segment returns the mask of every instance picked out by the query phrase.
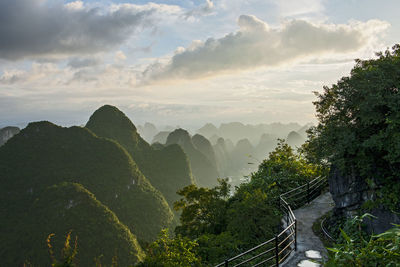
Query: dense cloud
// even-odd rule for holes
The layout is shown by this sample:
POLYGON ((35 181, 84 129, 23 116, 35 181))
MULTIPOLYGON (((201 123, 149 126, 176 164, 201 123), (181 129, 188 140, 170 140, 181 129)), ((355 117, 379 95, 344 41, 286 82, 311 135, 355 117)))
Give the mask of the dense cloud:
POLYGON ((23 0, 1 0, 0 5, 0 58, 11 60, 45 56, 75 55, 92 54, 105 51, 120 44, 129 38, 135 30, 145 27, 153 27, 155 19, 153 15, 160 10, 164 12, 168 6, 155 4, 142 6, 130 5, 115 5, 107 7, 85 7, 82 2, 78 1, 64 5, 61 1, 23 0))
POLYGON ((210 38, 204 42, 197 41, 187 48, 179 48, 168 64, 155 63, 150 65, 143 71, 141 79, 145 83, 150 83, 158 80, 177 79, 191 79, 214 75, 221 73, 249 69, 264 66, 275 66, 294 61, 307 57, 320 56, 326 54, 338 54, 356 51, 368 45, 375 34, 380 32, 388 27, 388 23, 377 20, 373 20, 366 22, 354 22, 347 25, 315 24, 302 20, 292 20, 283 24, 278 28, 274 28, 252 15, 241 15, 238 20, 239 32, 229 34, 219 39, 210 38))

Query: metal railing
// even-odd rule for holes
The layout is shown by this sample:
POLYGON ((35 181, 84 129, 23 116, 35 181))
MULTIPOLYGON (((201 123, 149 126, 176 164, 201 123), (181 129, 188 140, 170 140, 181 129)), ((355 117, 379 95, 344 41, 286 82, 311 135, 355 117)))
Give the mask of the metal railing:
POLYGON ((326 177, 319 177, 310 181, 303 185, 293 189, 279 196, 279 208, 283 213, 283 223, 285 228, 273 238, 250 249, 240 254, 228 259, 214 267, 218 267, 259 266, 280 266, 280 264, 284 262, 293 251, 297 250, 297 220, 293 212, 292 207, 296 209, 307 203, 309 203, 318 196, 327 185, 327 181, 326 177))

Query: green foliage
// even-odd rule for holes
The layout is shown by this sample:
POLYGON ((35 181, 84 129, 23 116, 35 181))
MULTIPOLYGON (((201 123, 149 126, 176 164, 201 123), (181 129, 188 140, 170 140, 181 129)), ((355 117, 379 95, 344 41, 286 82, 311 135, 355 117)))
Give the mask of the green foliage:
POLYGON ((111 139, 117 142, 126 149, 131 157, 137 164, 140 170, 153 186, 161 192, 169 204, 172 209, 173 203, 179 199, 179 196, 175 193, 183 187, 194 183, 191 173, 188 160, 182 149, 177 145, 171 145, 166 147, 160 146, 155 148, 149 145, 137 132, 136 128, 127 116, 117 108, 109 105, 105 105, 96 110, 90 118, 85 126, 99 136, 111 139))
MULTIPOLYGON (((126 226, 121 223, 113 212, 97 200, 93 194, 79 184, 73 183, 62 183, 47 188, 30 204, 25 203, 25 211, 12 226, 6 225, 10 233, 1 232, 2 240, 7 240, 7 245, 2 247, 2 255, 1 264, 8 266, 19 266, 22 261, 27 260, 35 266, 49 266, 50 262, 47 253, 48 248, 45 242, 48 233, 55 233, 52 237, 52 245, 55 251, 59 251, 61 247, 66 247, 62 236, 72 228, 75 235, 79 237, 79 253, 74 261, 80 266, 93 266, 93 259, 102 255, 102 262, 108 266, 111 264, 114 256, 118 257, 123 265, 132 265, 144 259, 144 253, 135 237, 126 226)), ((64 255, 73 255, 66 250, 64 255)), ((15 217, 13 213, 9 213, 11 217, 15 217)), ((10 223, 9 219, 3 220, 10 223)))
POLYGON ((213 234, 205 234, 201 235, 198 239, 196 239, 199 245, 196 251, 196 253, 203 263, 207 263, 207 265, 215 264, 219 263, 225 259, 235 256, 240 252, 244 244, 238 239, 235 235, 228 231, 221 233, 217 235, 213 234))
POLYGON ((356 64, 352 70, 350 76, 341 78, 338 82, 330 87, 325 86, 323 94, 316 93, 318 99, 315 103, 319 124, 309 132, 308 150, 313 152, 309 154, 321 162, 328 162, 340 168, 343 174, 356 175, 373 180, 378 187, 383 187, 382 193, 378 193, 378 200, 386 206, 392 209, 398 209, 400 192, 399 180, 400 166, 400 95, 399 91, 400 85, 400 45, 395 45, 392 50, 388 50, 383 53, 377 53, 377 58, 369 60, 356 60, 356 64), (391 191, 390 198, 385 196, 391 191))
MULTIPOLYGON (((125 224, 141 239, 151 241, 155 239, 162 228, 169 226, 173 219, 173 215, 162 194, 153 187, 143 175, 124 149, 114 141, 98 137, 88 130, 80 127, 63 128, 47 122, 32 123, 6 144, 0 148, 0 178, 3 186, 0 190, 4 192, 14 192, 5 199, 5 204, 13 201, 12 197, 21 198, 28 202, 37 197, 43 189, 54 184, 65 182, 75 182, 81 184, 95 195, 97 199, 110 208, 117 216, 125 224)), ((18 203, 19 209, 25 207, 19 198, 18 203)), ((11 207, 4 205, 6 211, 11 207)))
POLYGON ((362 222, 365 217, 370 217, 369 213, 360 217, 357 216, 346 223, 347 229, 343 230, 341 228, 341 238, 338 244, 332 248, 327 248, 330 252, 328 261, 325 266, 353 266, 357 267, 366 266, 398 266, 400 259, 400 229, 399 225, 395 225, 395 227, 381 234, 369 236, 362 230, 362 222))
POLYGON ((175 204, 175 208, 183 212, 180 219, 181 225, 175 228, 176 233, 197 240, 199 246, 197 252, 203 263, 210 265, 222 262, 227 258, 238 254, 273 237, 276 233, 277 227, 280 222, 281 216, 277 206, 277 199, 280 193, 285 192, 325 173, 325 168, 308 162, 292 150, 292 148, 281 139, 276 149, 270 153, 269 159, 264 160, 259 166, 259 170, 251 175, 250 181, 237 187, 235 193, 231 196, 227 180, 219 180, 219 185, 213 188, 199 188, 194 185, 186 187, 177 193, 183 198, 175 204))
POLYGON ((284 140, 280 139, 274 151, 269 154, 269 158, 262 162, 257 172, 252 174, 249 185, 257 188, 261 188, 271 193, 276 197, 283 193, 288 191, 293 188, 297 187, 319 176, 326 175, 327 169, 323 166, 319 164, 314 164, 310 162, 300 154, 296 154, 292 148, 284 140))
POLYGON ((229 206, 227 212, 227 230, 234 235, 237 240, 247 248, 261 243, 276 234, 276 228, 279 223, 280 216, 276 206, 277 204, 275 198, 271 198, 270 195, 260 188, 250 188, 242 185, 237 192, 229 201, 229 206))
POLYGON ((196 256, 195 251, 198 245, 198 243, 194 241, 190 241, 187 237, 183 237, 179 235, 174 238, 170 238, 168 234, 168 230, 164 228, 161 232, 158 239, 149 246, 148 250, 148 254, 144 262, 140 266, 158 267, 156 266, 164 267, 173 267, 177 266, 186 267, 197 266, 201 266, 200 259, 196 256))
POLYGON ((195 185, 191 185, 184 188, 177 193, 183 197, 183 198, 175 203, 174 208, 179 211, 182 211, 180 219, 181 225, 176 227, 175 232, 191 238, 196 238, 205 233, 214 234, 219 234, 225 230, 226 224, 226 207, 227 203, 226 199, 228 196, 230 187, 226 179, 219 179, 219 185, 211 189, 207 188, 199 188, 195 185))
POLYGON ((8 240, 0 244, 2 263, 8 266, 19 266, 26 258, 34 264, 46 265, 42 258, 47 252, 42 243, 50 232, 59 235, 71 229, 80 236, 80 248, 93 252, 89 259, 89 253, 81 255, 80 263, 85 259, 92 262, 93 258, 107 252, 95 250, 96 247, 103 249, 105 243, 116 247, 123 246, 134 253, 128 257, 123 248, 120 252, 129 262, 136 262, 143 257, 140 246, 132 241, 127 235, 135 234, 140 240, 153 241, 161 229, 170 226, 173 219, 173 215, 166 201, 159 191, 155 190, 139 170, 126 151, 116 142, 96 136, 87 129, 78 127, 63 128, 47 122, 36 122, 29 125, 0 148, 0 219, 0 240, 8 240), (47 189, 55 185, 59 185, 65 182, 80 185, 93 195, 100 206, 90 197, 83 198, 81 213, 75 213, 73 208, 67 210, 69 200, 80 195, 72 190, 72 196, 62 192, 70 187, 58 190, 59 195, 51 193, 55 189, 47 189), (102 217, 110 212, 119 219, 110 221, 108 216, 102 217), (120 230, 104 231, 106 226, 112 228, 112 224, 120 230), (80 231, 85 232, 89 238, 86 244, 85 237, 80 231), (59 227, 56 231, 45 227, 59 227), (91 224, 93 228, 91 234, 88 228, 91 224), (128 228, 123 231, 121 224, 128 228), (95 236, 96 244, 91 244, 95 236), (104 211, 105 206, 109 211, 104 211), (91 206, 97 207, 92 210, 91 206))

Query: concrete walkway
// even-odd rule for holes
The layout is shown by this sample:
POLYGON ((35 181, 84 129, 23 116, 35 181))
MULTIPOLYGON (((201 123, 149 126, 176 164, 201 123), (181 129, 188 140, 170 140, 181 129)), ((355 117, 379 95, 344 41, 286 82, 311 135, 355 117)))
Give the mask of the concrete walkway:
POLYGON ((327 259, 327 252, 319 238, 313 233, 312 226, 315 221, 333 208, 334 204, 330 193, 328 192, 315 199, 309 204, 301 208, 294 211, 294 213, 297 219, 297 251, 294 252, 282 266, 289 266, 287 267, 295 266, 304 267, 321 266, 309 260, 311 259, 320 262, 322 261, 321 257, 327 259))

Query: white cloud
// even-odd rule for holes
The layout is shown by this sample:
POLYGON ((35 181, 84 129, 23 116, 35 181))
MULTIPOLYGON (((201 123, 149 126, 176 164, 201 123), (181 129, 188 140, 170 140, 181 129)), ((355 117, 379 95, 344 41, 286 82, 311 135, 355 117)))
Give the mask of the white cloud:
POLYGON ((67 9, 76 10, 78 10, 83 9, 84 5, 82 1, 73 1, 75 2, 70 2, 64 5, 67 9))
POLYGON ((303 20, 292 20, 284 22, 277 28, 271 27, 266 23, 252 15, 241 15, 238 20, 239 30, 235 33, 231 33, 219 39, 210 38, 203 42, 196 41, 186 49, 179 49, 167 64, 156 62, 150 65, 143 71, 141 79, 143 83, 150 83, 161 80, 188 79, 194 79, 217 75, 223 73, 229 73, 261 67, 274 67, 284 64, 328 55, 335 56, 358 51, 364 48, 374 41, 375 37, 386 30, 390 26, 386 21, 372 20, 365 22, 354 21, 347 24, 326 24, 322 23, 316 24, 303 20))
POLYGON ((115 61, 118 62, 122 62, 126 60, 127 58, 125 54, 120 50, 116 52, 115 55, 115 61))
POLYGON ((187 19, 191 17, 196 17, 209 15, 213 13, 214 9, 214 3, 210 0, 206 0, 204 4, 194 8, 194 9, 185 12, 184 17, 187 19))

